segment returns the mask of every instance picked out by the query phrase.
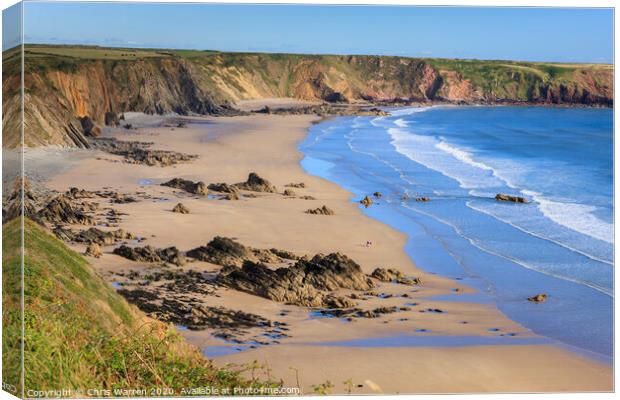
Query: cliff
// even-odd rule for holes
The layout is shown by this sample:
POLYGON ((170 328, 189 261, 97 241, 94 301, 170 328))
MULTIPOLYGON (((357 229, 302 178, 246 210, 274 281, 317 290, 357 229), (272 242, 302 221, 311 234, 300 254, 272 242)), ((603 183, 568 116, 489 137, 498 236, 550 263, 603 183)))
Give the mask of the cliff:
MULTIPOLYGON (((27 146, 55 144, 66 146, 84 145, 82 128, 77 118, 88 116, 97 124, 103 124, 107 112, 141 111, 147 113, 162 113, 230 115, 235 112, 232 105, 239 100, 275 97, 286 97, 333 102, 396 102, 401 101, 466 103, 517 103, 609 106, 613 105, 613 66, 608 65, 431 59, 379 56, 356 56, 230 53, 191 51, 118 49, 72 46, 46 46, 32 45, 25 48, 25 142, 27 146)), ((4 128, 3 147, 14 147, 19 144, 18 119, 14 117, 19 110, 19 64, 14 53, 4 52, 3 94, 4 128)))

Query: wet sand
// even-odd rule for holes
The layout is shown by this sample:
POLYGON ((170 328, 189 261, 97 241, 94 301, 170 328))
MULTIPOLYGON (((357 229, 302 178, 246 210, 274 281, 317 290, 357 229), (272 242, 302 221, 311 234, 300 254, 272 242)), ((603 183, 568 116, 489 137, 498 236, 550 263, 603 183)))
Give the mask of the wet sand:
MULTIPOLYGON (((125 163, 120 156, 94 152, 92 157, 79 160, 70 168, 52 176, 46 186, 61 192, 73 186, 89 190, 99 190, 106 186, 127 194, 140 192, 167 200, 144 199, 135 203, 113 205, 124 215, 119 227, 146 238, 143 243, 158 247, 176 246, 185 251, 207 243, 216 235, 231 237, 251 247, 287 249, 301 255, 338 251, 352 258, 368 273, 378 267, 398 268, 407 275, 422 278, 423 285, 414 287, 382 282, 375 291, 389 296, 370 298, 359 303, 365 310, 380 306, 409 306, 409 310, 373 318, 357 318, 350 322, 337 318, 317 318, 306 308, 278 303, 230 289, 218 288, 213 295, 203 295, 204 303, 257 314, 274 321, 285 322, 289 330, 280 343, 254 349, 225 342, 212 336, 212 330, 179 331, 208 355, 233 353, 215 358, 215 364, 259 362, 268 365, 272 376, 284 379, 285 385, 294 386, 299 382, 307 394, 313 392, 313 386, 329 381, 333 384, 332 393, 422 393, 544 391, 610 391, 613 384, 611 366, 588 359, 542 340, 533 344, 527 341, 541 339, 504 316, 492 304, 469 302, 443 302, 427 299, 431 296, 474 292, 458 282, 424 273, 415 266, 404 251, 404 235, 364 215, 356 202, 351 202, 351 194, 334 184, 306 174, 298 164, 302 156, 295 148, 310 124, 319 120, 313 116, 250 115, 224 118, 187 118, 187 128, 151 127, 129 130, 115 129, 108 133, 119 139, 155 142, 153 148, 199 155, 193 162, 166 167, 154 167, 125 163), (257 193, 258 197, 231 201, 189 195, 158 184, 176 177, 211 183, 219 182, 234 183, 244 181, 251 171, 272 182, 282 192, 289 182, 305 182, 306 189, 292 189, 299 195, 314 196, 316 200, 286 197, 279 193, 257 193), (404 336, 421 337, 435 336, 501 338, 500 344, 479 344, 440 346, 396 346, 396 341, 387 339, 372 347, 340 345, 331 342, 404 336), (304 210, 326 205, 335 211, 334 216, 308 215, 304 210), (187 215, 170 212, 179 201, 192 211, 187 215), (419 312, 428 308, 441 309, 443 313, 419 312), (373 244, 370 248, 364 245, 369 239, 373 244), (342 383, 351 379, 352 385, 342 383)), ((123 280, 115 273, 149 267, 111 254, 111 248, 105 248, 103 257, 89 260, 110 281, 123 280)), ((213 273, 221 267, 205 262, 193 262, 183 267, 213 273)), ((84 246, 75 245, 76 250, 84 251, 84 246)))

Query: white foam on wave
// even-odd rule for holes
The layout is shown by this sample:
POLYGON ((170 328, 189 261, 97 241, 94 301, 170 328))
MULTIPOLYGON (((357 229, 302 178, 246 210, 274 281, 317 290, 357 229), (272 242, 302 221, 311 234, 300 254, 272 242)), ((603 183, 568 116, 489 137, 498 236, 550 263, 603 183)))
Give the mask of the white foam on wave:
POLYGON ((487 208, 485 208, 468 201, 466 202, 466 206, 478 212, 480 212, 511 226, 525 233, 550 242, 565 248, 571 251, 576 252, 592 260, 604 263, 613 266, 613 262, 599 257, 586 250, 581 249, 574 245, 568 244, 547 235, 541 234, 530 228, 530 229, 524 227, 507 218, 501 216, 496 213, 491 211, 487 208))
MULTIPOLYGON (((530 197, 536 202, 541 213, 550 220, 564 227, 584 235, 612 244, 614 243, 613 224, 602 220, 593 213, 598 210, 595 206, 570 202, 562 202, 548 199, 536 192, 521 188, 493 167, 475 159, 472 153, 449 143, 443 138, 438 139, 430 136, 418 135, 402 128, 389 128, 388 131, 392 138, 392 144, 397 151, 410 159, 457 181, 462 189, 470 189, 470 194, 480 193, 489 194, 489 189, 494 188, 508 187, 518 191, 525 196, 530 197), (433 151, 433 148, 440 151, 433 151)), ((508 160, 504 160, 507 170, 524 167, 515 164, 508 160)))
POLYGON ((543 215, 556 223, 575 231, 599 240, 612 244, 614 243, 614 229, 613 224, 600 219, 593 213, 598 210, 595 206, 576 203, 553 201, 537 195, 531 197, 533 197, 543 215))
POLYGON ((435 146, 439 149, 451 155, 455 158, 469 165, 483 170, 490 171, 494 171, 493 168, 481 162, 475 161, 472 157, 471 153, 453 146, 442 140, 438 143, 435 146))
POLYGON ((489 248, 482 242, 466 235, 458 226, 453 223, 416 207, 413 207, 403 202, 402 204, 405 208, 429 217, 450 227, 461 237, 475 247, 484 252, 504 259, 510 261, 523 267, 550 276, 560 279, 584 285, 603 293, 613 298, 614 294, 613 288, 608 287, 601 283, 583 279, 573 276, 569 276, 559 273, 551 271, 547 269, 512 256, 498 252, 489 248))
POLYGON ((403 128, 387 128, 392 139, 391 143, 397 151, 412 160, 457 181, 460 187, 466 189, 478 189, 496 187, 506 185, 504 181, 497 177, 493 168, 482 163, 475 161, 467 151, 455 147, 443 141, 431 136, 417 135, 403 128))
POLYGON ((395 119, 394 124, 400 127, 405 128, 409 126, 409 124, 404 119, 400 118, 396 120, 395 119))

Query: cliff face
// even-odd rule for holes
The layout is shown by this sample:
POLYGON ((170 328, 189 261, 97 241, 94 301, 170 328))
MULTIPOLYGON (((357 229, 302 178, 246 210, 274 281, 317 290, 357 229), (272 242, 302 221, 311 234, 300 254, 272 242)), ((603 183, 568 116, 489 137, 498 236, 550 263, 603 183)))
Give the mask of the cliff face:
MULTIPOLYGON (((84 145, 79 117, 89 116, 96 124, 103 125, 106 112, 121 113, 131 111, 160 114, 169 112, 226 115, 234 112, 230 105, 239 100, 282 97, 340 102, 378 101, 434 101, 468 103, 494 103, 511 102, 609 106, 613 105, 613 70, 611 66, 595 65, 528 63, 494 61, 419 59, 379 56, 333 56, 191 52, 162 52, 127 50, 123 53, 113 49, 34 46, 25 52, 25 142, 27 146, 56 144, 66 146, 84 145)), ((4 72, 3 77, 4 113, 11 118, 3 119, 3 147, 16 147, 19 143, 18 125, 19 97, 14 95, 19 88, 19 74, 13 58, 3 57, 4 72)))

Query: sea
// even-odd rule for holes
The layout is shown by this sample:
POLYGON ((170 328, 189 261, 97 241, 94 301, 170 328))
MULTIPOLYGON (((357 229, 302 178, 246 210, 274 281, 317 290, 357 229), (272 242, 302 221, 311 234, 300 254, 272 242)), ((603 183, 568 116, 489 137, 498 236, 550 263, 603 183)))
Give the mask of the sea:
POLYGON ((417 266, 426 272, 456 279, 476 289, 478 293, 440 296, 437 300, 493 303, 507 316, 537 334, 549 338, 558 345, 599 358, 610 360, 613 355, 614 240, 613 179, 613 113, 612 109, 504 106, 432 106, 388 109, 390 116, 349 116, 332 119, 312 126, 299 148, 304 155, 301 165, 309 173, 336 183, 352 193, 352 203, 379 190, 383 195, 369 208, 359 207, 367 214, 407 234, 406 251, 417 266), (494 198, 499 193, 521 196, 529 201, 524 204, 499 201, 494 198), (529 302, 526 298, 540 293, 548 294, 544 303, 529 302), (415 201, 426 196, 430 201, 415 201))

